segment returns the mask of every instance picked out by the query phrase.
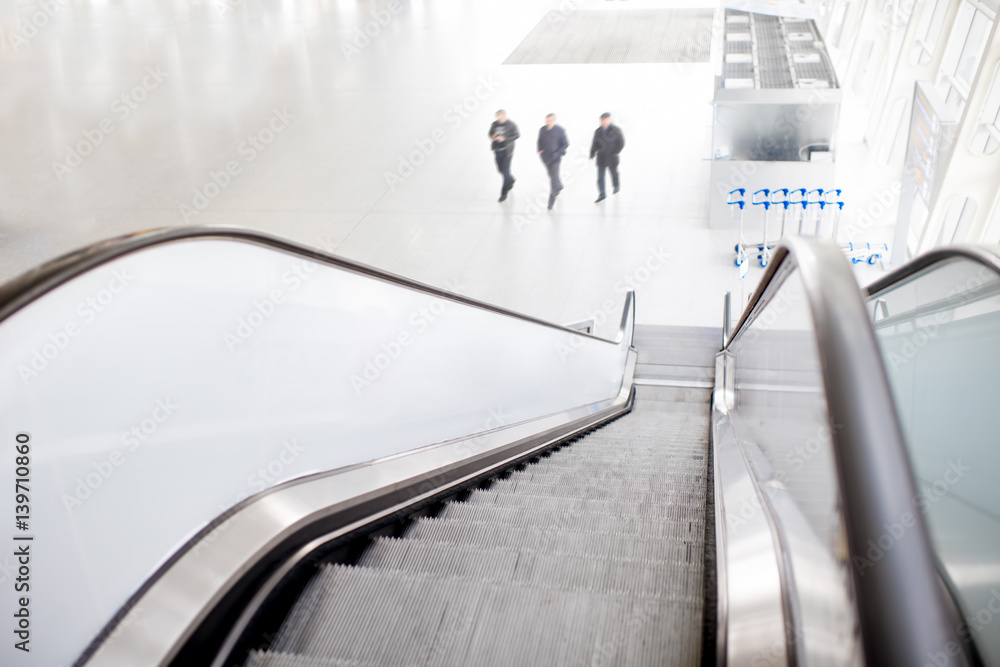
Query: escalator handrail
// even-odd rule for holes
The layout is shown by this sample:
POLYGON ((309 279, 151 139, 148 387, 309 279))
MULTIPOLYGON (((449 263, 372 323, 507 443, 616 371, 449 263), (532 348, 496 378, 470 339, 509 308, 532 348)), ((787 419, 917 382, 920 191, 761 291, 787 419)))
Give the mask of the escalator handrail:
POLYGON ((910 503, 916 496, 916 485, 878 344, 858 286, 841 252, 834 244, 794 238, 782 241, 724 350, 733 353, 757 316, 772 302, 787 277, 799 270, 811 317, 830 422, 839 427, 831 429, 841 508, 849 552, 849 563, 867 665, 924 663, 923 647, 944 647, 951 641, 961 646, 939 579, 926 522, 910 503), (865 558, 869 540, 878 540, 885 531, 884 525, 895 525, 905 513, 914 521, 899 544, 885 552, 875 570, 865 576, 854 564, 854 557, 865 558))
POLYGON ((624 343, 631 345, 633 332, 628 324, 628 315, 634 305, 634 294, 630 291, 627 295, 619 328, 614 339, 603 338, 439 288, 289 240, 247 228, 224 226, 193 226, 146 230, 101 241, 63 255, 28 271, 0 286, 0 323, 16 312, 57 287, 88 271, 114 260, 150 247, 170 243, 200 239, 215 239, 241 241, 266 247, 449 300, 516 319, 563 331, 569 334, 615 345, 624 343))
POLYGON ((864 290, 865 297, 871 298, 893 288, 901 282, 908 279, 941 262, 957 259, 964 259, 979 263, 1000 274, 1000 257, 997 252, 983 246, 965 245, 954 245, 930 250, 868 285, 864 290))

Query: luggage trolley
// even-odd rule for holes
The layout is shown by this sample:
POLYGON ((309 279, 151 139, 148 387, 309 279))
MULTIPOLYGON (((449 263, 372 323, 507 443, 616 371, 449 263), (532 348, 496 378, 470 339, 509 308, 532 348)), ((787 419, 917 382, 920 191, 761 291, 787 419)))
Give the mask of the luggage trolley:
MULTIPOLYGON (((819 211, 810 218, 814 220, 813 235, 815 238, 820 236, 823 214, 826 204, 824 197, 824 188, 818 188, 813 190, 808 191, 806 198, 806 206, 819 206, 819 211), (816 199, 812 198, 815 193, 816 199)), ((802 233, 800 224, 800 234, 802 233)))
MULTIPOLYGON (((771 192, 770 200, 772 205, 782 205, 781 225, 780 232, 778 239, 780 241, 785 235, 787 213, 789 206, 792 203, 789 199, 789 188, 779 188, 771 192), (774 196, 780 194, 783 198, 776 201, 774 196)), ((771 246, 772 248, 777 244, 772 242, 771 246)))
POLYGON ((841 248, 847 258, 854 264, 866 262, 870 265, 873 265, 883 257, 883 255, 888 253, 888 245, 883 243, 879 244, 863 243, 853 243, 853 242, 841 248))
POLYGON ((844 204, 842 197, 843 191, 840 189, 827 190, 824 196, 825 201, 827 206, 830 206, 833 211, 833 220, 832 224, 831 237, 834 242, 837 242, 837 238, 839 230, 840 219, 844 204), (836 200, 830 201, 830 194, 835 195, 836 200))
POLYGON ((770 260, 771 250, 767 243, 769 210, 771 205, 770 194, 770 189, 764 188, 753 193, 751 203, 756 206, 760 205, 764 205, 764 216, 763 241, 758 247, 760 250, 760 254, 758 254, 759 264, 761 268, 766 268, 770 260), (758 202, 758 195, 762 196, 758 202))
POLYGON ((745 200, 744 201, 745 192, 745 188, 738 188, 729 192, 727 199, 727 204, 731 206, 738 205, 740 210, 739 221, 739 234, 737 243, 735 246, 736 258, 734 262, 735 266, 740 267, 746 262, 746 243, 743 230, 743 224, 745 200), (737 193, 741 196, 739 200, 734 200, 733 195, 737 193))
POLYGON ((804 188, 798 188, 796 189, 790 189, 787 199, 792 207, 791 223, 794 225, 797 220, 797 233, 801 236, 807 203, 807 190, 804 188), (793 199, 794 194, 797 198, 793 199))

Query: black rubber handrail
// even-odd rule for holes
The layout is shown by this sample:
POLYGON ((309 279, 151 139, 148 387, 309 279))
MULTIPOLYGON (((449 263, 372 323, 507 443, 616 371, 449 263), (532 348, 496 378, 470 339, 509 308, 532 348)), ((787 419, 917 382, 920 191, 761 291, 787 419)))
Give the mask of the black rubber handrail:
POLYGON ((193 227, 162 228, 138 232, 95 243, 61 256, 23 274, 0 287, 0 323, 19 310, 50 291, 80 275, 101 265, 138 251, 162 244, 202 239, 232 240, 255 244, 284 252, 481 309, 602 342, 618 344, 625 340, 631 344, 631 331, 625 331, 629 309, 633 304, 634 296, 631 290, 627 295, 621 323, 616 338, 610 340, 464 296, 360 263, 345 259, 320 250, 269 234, 245 228, 220 226, 197 226, 193 227))
POLYGON ((1000 257, 993 251, 984 247, 968 245, 956 245, 932 249, 903 266, 887 274, 869 285, 864 291, 866 297, 873 297, 896 286, 901 282, 908 279, 941 262, 958 259, 970 260, 981 264, 1000 274, 1000 257))
POLYGON ((833 451, 850 561, 866 665, 920 665, 952 645, 965 646, 956 631, 956 621, 942 589, 926 523, 912 503, 917 494, 916 483, 874 330, 857 284, 840 249, 831 243, 789 238, 777 248, 752 302, 747 306, 725 349, 732 353, 753 322, 777 294, 784 281, 796 271, 800 273, 812 319, 829 417, 839 427, 832 430, 833 451), (883 553, 877 567, 863 574, 854 564, 854 557, 866 558, 869 541, 875 541, 905 516, 914 520, 901 540, 883 553))

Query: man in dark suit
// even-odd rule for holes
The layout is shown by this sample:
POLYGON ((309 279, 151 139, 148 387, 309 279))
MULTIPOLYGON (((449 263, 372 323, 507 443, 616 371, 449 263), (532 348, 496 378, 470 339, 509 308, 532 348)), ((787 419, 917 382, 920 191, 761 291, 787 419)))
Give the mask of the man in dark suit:
POLYGON ((619 154, 624 146, 624 137, 621 129, 611 123, 610 113, 605 112, 600 117, 600 127, 595 131, 590 152, 590 159, 597 158, 599 196, 595 203, 602 201, 606 198, 605 180, 605 171, 610 169, 613 187, 613 193, 618 193, 620 189, 620 183, 618 170, 619 154))
POLYGON ((555 124, 556 119, 555 114, 548 114, 545 119, 546 125, 540 128, 537 145, 538 152, 548 172, 550 179, 550 193, 548 203, 548 210, 552 209, 557 196, 563 188, 559 173, 561 159, 565 154, 568 147, 568 139, 563 128, 555 124))
POLYGON ((510 173, 510 166, 513 153, 515 140, 519 138, 518 126, 508 119, 505 110, 501 109, 496 112, 496 121, 490 126, 489 135, 492 142, 491 147, 494 153, 498 171, 504 177, 499 202, 505 201, 516 180, 510 173))

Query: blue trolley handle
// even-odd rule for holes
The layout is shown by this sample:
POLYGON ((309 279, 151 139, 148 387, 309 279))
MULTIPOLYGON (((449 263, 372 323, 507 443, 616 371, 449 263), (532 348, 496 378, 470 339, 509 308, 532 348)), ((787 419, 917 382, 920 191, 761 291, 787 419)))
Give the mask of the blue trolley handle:
POLYGON ((793 205, 801 205, 804 211, 808 203, 807 198, 807 190, 804 188, 800 188, 796 189, 789 190, 789 197, 791 194, 798 193, 798 199, 790 199, 789 203, 793 205))
POLYGON ((840 189, 833 189, 829 190, 826 190, 822 197, 826 205, 842 204, 842 198, 841 200, 842 190, 840 189), (837 199, 832 201, 830 199, 830 195, 835 195, 837 199))
POLYGON ((769 209, 771 202, 769 197, 770 193, 770 190, 766 188, 757 191, 753 193, 751 203, 754 205, 763 205, 765 208, 765 210, 769 209), (757 200, 757 196, 763 192, 763 198, 759 201, 757 200))
POLYGON ((739 205, 740 209, 743 210, 746 201, 742 198, 745 196, 745 188, 739 188, 733 190, 728 193, 727 202, 728 205, 739 205), (740 199, 735 201, 732 196, 736 193, 739 193, 740 199))
POLYGON ((806 199, 806 204, 810 205, 814 204, 818 204, 822 210, 825 206, 827 202, 824 198, 824 190, 821 188, 808 191, 806 199), (810 198, 815 192, 818 198, 815 201, 810 198))

